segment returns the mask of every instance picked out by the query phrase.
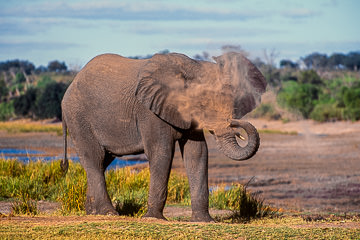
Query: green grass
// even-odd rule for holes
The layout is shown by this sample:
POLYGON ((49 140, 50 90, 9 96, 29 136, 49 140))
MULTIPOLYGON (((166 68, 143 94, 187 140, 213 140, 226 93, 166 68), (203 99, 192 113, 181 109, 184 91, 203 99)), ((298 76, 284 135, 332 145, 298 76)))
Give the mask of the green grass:
MULTIPOLYGON (((86 173, 79 163, 69 162, 69 170, 64 177, 60 167, 60 161, 46 162, 37 161, 26 164, 15 159, 11 160, 0 159, 0 199, 11 199, 15 202, 13 206, 14 213, 20 213, 33 215, 37 213, 35 203, 39 200, 57 201, 61 203, 61 213, 64 215, 84 213, 86 196, 86 173)), ((150 175, 148 168, 138 171, 128 168, 108 170, 105 175, 109 195, 119 213, 134 216, 141 216, 146 212, 149 181, 150 175)), ((239 184, 233 184, 228 191, 224 187, 220 187, 215 191, 210 194, 210 206, 219 209, 228 209, 233 211, 230 221, 236 221, 249 220, 252 218, 260 218, 269 215, 275 215, 275 212, 268 207, 264 205, 262 200, 254 195, 248 192, 245 187, 239 184)), ((169 179, 167 204, 172 204, 186 206, 190 206, 190 194, 188 181, 186 177, 176 173, 172 173, 169 179)))
MULTIPOLYGON (((88 216, 79 218, 69 217, 36 217, 31 219, 15 220, 0 220, 0 239, 107 239, 359 239, 360 235, 360 228, 347 228, 339 227, 342 223, 341 221, 321 222, 309 223, 299 217, 288 217, 276 219, 271 219, 267 218, 260 221, 255 221, 245 224, 226 224, 222 223, 210 224, 155 221, 149 221, 131 218, 117 217, 99 217, 88 216)), ((359 220, 348 220, 348 222, 359 223, 359 220)))

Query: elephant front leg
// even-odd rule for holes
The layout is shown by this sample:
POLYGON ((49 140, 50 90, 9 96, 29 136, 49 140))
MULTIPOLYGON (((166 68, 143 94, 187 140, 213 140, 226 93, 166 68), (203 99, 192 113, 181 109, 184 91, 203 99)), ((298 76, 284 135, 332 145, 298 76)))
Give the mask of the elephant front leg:
POLYGON ((208 178, 208 151, 204 136, 202 131, 191 135, 190 139, 180 141, 180 146, 183 157, 186 170, 189 182, 191 198, 192 214, 191 221, 200 222, 214 222, 213 218, 209 215, 209 201, 208 178))
POLYGON ((168 190, 167 190, 171 167, 173 158, 174 150, 174 144, 172 144, 172 147, 168 149, 160 151, 156 149, 147 154, 149 158, 150 176, 150 182, 148 200, 148 208, 147 213, 142 217, 149 218, 166 219, 163 215, 163 211, 166 202, 168 190))

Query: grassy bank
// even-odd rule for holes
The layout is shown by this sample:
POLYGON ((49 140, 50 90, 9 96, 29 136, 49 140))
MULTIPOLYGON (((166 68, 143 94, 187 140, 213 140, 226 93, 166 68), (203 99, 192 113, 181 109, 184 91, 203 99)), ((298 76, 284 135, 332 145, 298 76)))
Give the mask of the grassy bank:
POLYGON ((19 120, 21 121, 0 122, 0 129, 9 133, 18 133, 39 132, 52 132, 57 134, 58 135, 62 135, 62 128, 61 124, 44 124, 41 122, 35 122, 31 121, 31 122, 23 120, 24 121, 19 120))
POLYGON ((360 234, 359 219, 336 220, 326 219, 321 221, 309 222, 300 217, 286 217, 271 219, 256 220, 246 224, 227 224, 223 223, 209 224, 186 223, 174 221, 170 222, 138 219, 126 217, 91 216, 77 217, 53 217, 46 216, 30 218, 28 217, 15 218, 8 220, 0 219, 0 239, 66 239, 359 239, 360 234))
MULTIPOLYGON (((79 163, 74 163, 70 161, 69 170, 64 176, 60 168, 60 161, 46 162, 30 162, 26 164, 15 159, 11 160, 0 159, 0 199, 13 201, 13 213, 20 214, 37 215, 37 201, 42 200, 56 201, 61 203, 61 215, 83 214, 85 209, 86 189, 86 176, 85 172, 79 163)), ((122 168, 120 169, 112 169, 106 172, 105 176, 109 195, 113 202, 116 206, 116 210, 122 215, 137 216, 142 216, 146 211, 146 207, 150 175, 148 167, 140 171, 129 168, 122 168)), ((245 186, 238 184, 233 184, 230 188, 223 186, 218 187, 210 193, 210 207, 218 209, 228 209, 233 211, 233 215, 225 221, 239 222, 271 215, 275 215, 276 211, 263 203, 262 199, 255 195, 248 192, 245 186)), ((186 177, 176 173, 172 173, 169 180, 167 204, 189 206, 190 204, 190 194, 188 181, 186 177)))
MULTIPOLYGON (((225 219, 217 218, 218 223, 206 224, 179 222, 178 217, 170 218, 168 222, 156 220, 146 220, 138 218, 146 209, 149 178, 149 173, 148 169, 136 171, 130 168, 115 169, 106 172, 106 179, 109 193, 119 213, 127 216, 84 216, 85 189, 86 189, 85 173, 80 164, 71 162, 68 173, 64 176, 60 170, 59 161, 49 162, 32 162, 25 164, 16 160, 8 160, 0 159, 0 196, 2 200, 13 201, 13 214, 0 214, 0 239, 115 239, 264 239, 360 239, 360 216, 352 215, 339 216, 335 215, 317 216, 285 213, 281 215, 263 203, 260 198, 248 192, 246 187, 235 183, 230 187, 219 186, 210 193, 210 204, 212 208, 232 210, 233 214, 230 218, 225 219), (36 205, 37 200, 48 200, 60 202, 62 207, 60 211, 50 215, 39 212, 36 205)), ((190 203, 189 188, 186 177, 172 172, 169 184, 169 195, 167 204, 183 205, 187 207, 190 203)))

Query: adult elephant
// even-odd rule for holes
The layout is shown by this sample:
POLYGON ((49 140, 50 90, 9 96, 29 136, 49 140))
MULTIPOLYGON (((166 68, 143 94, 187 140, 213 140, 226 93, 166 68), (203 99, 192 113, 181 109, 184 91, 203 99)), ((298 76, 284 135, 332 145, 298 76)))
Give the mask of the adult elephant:
POLYGON ((150 183, 147 212, 145 216, 164 219, 163 212, 167 196, 167 188, 176 142, 179 143, 189 181, 190 189, 193 221, 212 221, 208 208, 208 152, 202 128, 206 128, 215 136, 220 149, 229 157, 238 160, 244 160, 254 156, 259 146, 259 137, 255 128, 249 123, 231 119, 239 119, 256 107, 266 87, 266 82, 263 76, 253 64, 239 53, 228 53, 214 59, 216 63, 193 60, 182 54, 173 53, 163 55, 158 53, 149 59, 141 60, 128 59, 114 54, 106 54, 95 57, 79 72, 67 90, 62 101, 65 156, 62 166, 65 172, 69 166, 66 156, 66 134, 68 129, 81 163, 87 173, 87 189, 86 210, 87 214, 117 214, 107 193, 104 172, 107 167, 116 157, 131 154, 145 153, 149 161, 150 171, 150 183), (244 128, 248 135, 248 143, 244 148, 239 145, 236 136, 240 136, 234 128, 244 128))

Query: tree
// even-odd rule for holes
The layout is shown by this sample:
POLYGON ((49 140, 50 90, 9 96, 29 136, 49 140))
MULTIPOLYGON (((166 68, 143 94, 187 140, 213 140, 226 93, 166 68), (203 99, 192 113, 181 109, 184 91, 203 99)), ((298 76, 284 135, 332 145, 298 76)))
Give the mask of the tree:
POLYGON ((16 74, 15 81, 18 85, 19 84, 26 82, 26 79, 23 73, 21 72, 19 72, 16 74))
POLYGON ((15 59, 17 60, 9 60, 5 62, 1 62, 0 65, 0 71, 9 71, 10 69, 14 69, 18 71, 23 71, 25 74, 30 75, 35 69, 35 68, 34 64, 28 61, 21 60, 15 59))
POLYGON ((8 91, 8 89, 4 80, 2 79, 0 79, 0 102, 1 102, 7 97, 9 89, 8 91))
POLYGON ((29 88, 26 92, 26 93, 15 98, 13 103, 14 107, 15 114, 21 116, 28 116, 32 117, 35 115, 36 109, 36 103, 38 92, 35 88, 29 88))
POLYGON ((344 61, 344 65, 350 70, 352 70, 356 71, 360 69, 360 52, 350 52, 346 57, 344 61))
POLYGON ((40 96, 37 102, 37 116, 40 118, 51 118, 55 117, 61 120, 62 115, 61 110, 61 101, 65 92, 67 88, 67 85, 63 83, 52 82, 52 83, 47 84, 44 90, 40 96))
POLYGON ((66 62, 62 62, 62 63, 56 60, 54 61, 49 62, 48 66, 48 70, 52 72, 63 72, 67 71, 67 67, 65 63, 66 62))
POLYGON ((281 60, 280 63, 280 67, 282 68, 286 67, 287 68, 296 69, 298 68, 298 64, 293 62, 290 60, 284 59, 286 60, 281 60))
POLYGON ((344 54, 340 53, 333 53, 328 59, 328 67, 331 69, 342 69, 340 68, 344 67, 344 61, 346 57, 344 54))
POLYGON ((328 59, 326 54, 321 54, 316 52, 311 54, 306 56, 306 57, 302 59, 309 70, 310 69, 314 69, 325 68, 327 65, 327 59, 328 59))
POLYGON ((308 83, 316 85, 322 84, 322 81, 320 77, 315 70, 305 70, 300 72, 300 76, 298 77, 298 81, 301 83, 308 83))

